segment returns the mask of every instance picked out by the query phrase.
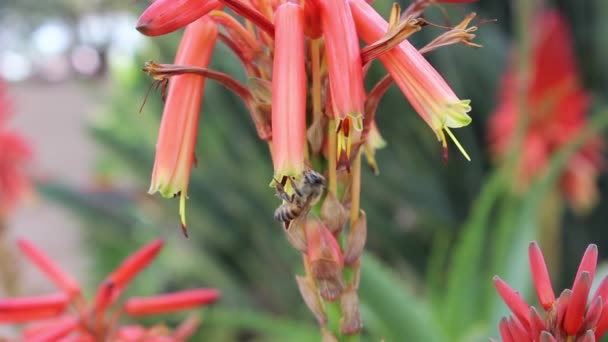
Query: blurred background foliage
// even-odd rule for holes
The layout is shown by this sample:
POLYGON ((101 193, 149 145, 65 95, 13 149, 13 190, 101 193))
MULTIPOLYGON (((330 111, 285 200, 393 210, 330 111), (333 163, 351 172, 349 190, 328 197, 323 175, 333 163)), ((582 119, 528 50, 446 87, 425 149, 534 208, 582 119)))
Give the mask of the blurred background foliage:
MULTIPOLYGON (((363 308, 365 341, 454 341, 487 340, 487 336, 496 336, 497 319, 506 311, 492 288, 491 275, 498 273, 517 289, 528 294, 527 242, 536 237, 538 224, 548 216, 554 220, 553 244, 542 245, 550 259, 555 288, 569 287, 585 246, 592 242, 598 244, 601 258, 608 252, 608 184, 605 174, 599 182, 601 197, 595 209, 585 216, 577 216, 565 206, 558 210, 546 208, 548 196, 552 193, 552 180, 562 165, 558 157, 552 164, 553 170, 525 195, 513 196, 489 156, 486 140, 487 121, 496 106, 498 86, 513 44, 512 11, 509 1, 482 1, 464 6, 445 6, 447 17, 435 7, 427 11, 427 19, 440 24, 455 24, 468 11, 478 12, 478 18, 498 20, 480 25, 476 42, 485 46, 479 50, 456 45, 435 51, 428 56, 461 98, 471 98, 473 125, 455 132, 473 159, 468 163, 453 148, 445 166, 434 134, 413 110, 395 86, 391 88, 380 104, 376 120, 388 146, 377 154, 380 176, 367 171, 363 174, 362 207, 367 212, 369 233, 360 293, 363 308)), ((205 311, 198 341, 299 341, 318 340, 316 324, 301 299, 294 280, 294 271, 302 273, 298 254, 286 242, 280 227, 271 217, 278 201, 268 184, 273 173, 266 144, 258 140, 243 103, 237 97, 211 81, 206 84, 197 149, 198 165, 192 174, 187 208, 190 236, 186 241, 180 234, 176 200, 163 200, 146 194, 162 107, 158 93, 151 92, 141 114, 137 113, 153 81, 139 70, 145 61, 172 62, 180 34, 150 39, 134 58, 134 65, 109 70, 111 89, 105 109, 89 129, 105 153, 97 165, 97 184, 87 189, 73 188, 54 182, 39 185, 44 194, 65 204, 83 219, 90 252, 94 254, 90 285, 96 284, 130 251, 159 235, 169 240, 160 258, 129 288, 132 293, 147 295, 202 285, 222 289, 221 303, 205 311)), ((575 1, 547 1, 545 6, 560 9, 572 26, 583 84, 594 95, 594 113, 606 115, 608 87, 607 1, 603 0, 575 1)), ((242 76, 241 68, 225 46, 218 44, 211 68, 242 76)), ((429 26, 411 38, 415 46, 423 46, 441 31, 429 26)), ((53 15, 77 15, 78 6, 64 0, 53 15)), ((19 2, 7 5, 48 14, 39 2, 19 2)), ((384 75, 383 67, 375 64, 368 75, 368 88, 384 75)), ((376 0, 375 5, 386 17, 391 3, 386 0, 376 0)), ((129 7, 136 15, 147 3, 142 2, 129 7)), ((116 2, 99 1, 98 7, 117 6, 116 2)))

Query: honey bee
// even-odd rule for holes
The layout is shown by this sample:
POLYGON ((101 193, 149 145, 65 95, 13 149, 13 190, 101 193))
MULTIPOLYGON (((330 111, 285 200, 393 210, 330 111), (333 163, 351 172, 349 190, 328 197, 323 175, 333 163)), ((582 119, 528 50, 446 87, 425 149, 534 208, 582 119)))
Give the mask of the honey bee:
POLYGON ((275 220, 283 223, 286 230, 289 226, 290 222, 298 218, 306 216, 312 207, 320 198, 323 192, 325 185, 325 178, 320 174, 312 169, 304 171, 302 179, 298 182, 294 181, 293 178, 288 178, 293 188, 294 193, 290 195, 285 192, 283 183, 277 182, 277 195, 285 201, 275 211, 274 216, 275 220))

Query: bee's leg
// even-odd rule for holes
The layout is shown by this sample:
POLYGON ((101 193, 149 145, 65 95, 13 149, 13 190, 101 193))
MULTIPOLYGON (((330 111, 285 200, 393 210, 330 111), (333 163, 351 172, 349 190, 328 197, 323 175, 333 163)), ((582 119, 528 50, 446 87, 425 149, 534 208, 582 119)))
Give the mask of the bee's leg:
POLYGON ((284 188, 284 183, 280 182, 275 179, 276 185, 275 190, 276 188, 277 193, 276 195, 283 200, 287 202, 292 203, 294 197, 287 194, 284 188))
POLYGON ((292 199, 295 198, 296 194, 299 197, 303 197, 303 195, 299 189, 298 185, 297 184, 293 179, 294 178, 290 177, 288 178, 290 182, 292 187, 294 190, 294 195, 292 195, 292 199))

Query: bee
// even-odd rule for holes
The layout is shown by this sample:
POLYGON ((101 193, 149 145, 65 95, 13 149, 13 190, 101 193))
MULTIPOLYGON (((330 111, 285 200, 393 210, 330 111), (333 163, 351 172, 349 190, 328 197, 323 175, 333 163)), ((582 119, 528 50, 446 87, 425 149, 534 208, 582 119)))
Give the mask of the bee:
POLYGON ((298 218, 306 216, 312 207, 320 198, 324 190, 325 184, 325 178, 320 174, 312 169, 304 171, 302 179, 298 182, 294 181, 290 176, 289 180, 293 188, 294 193, 291 196, 284 191, 284 185, 277 181, 277 195, 285 201, 275 211, 274 216, 275 220, 283 223, 286 230, 289 226, 290 222, 298 218))

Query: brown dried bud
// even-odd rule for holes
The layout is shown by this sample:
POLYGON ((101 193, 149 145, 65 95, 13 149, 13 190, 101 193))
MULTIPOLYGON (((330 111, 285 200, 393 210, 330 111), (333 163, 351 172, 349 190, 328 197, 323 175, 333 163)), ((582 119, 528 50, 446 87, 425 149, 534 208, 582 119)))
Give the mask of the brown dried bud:
POLYGON ((334 235, 340 232, 348 219, 348 214, 344 207, 332 192, 328 191, 327 195, 322 205, 320 215, 323 222, 334 235))
POLYGON ((342 317, 341 322, 341 331, 343 334, 350 335, 358 333, 362 328, 357 291, 353 288, 348 288, 343 294, 341 300, 342 317))
POLYGON ((305 218, 299 217, 289 223, 288 227, 285 229, 286 237, 293 247, 302 253, 306 253, 307 251, 306 232, 305 228, 306 224, 305 218))
POLYGON ((311 147, 312 154, 316 156, 320 154, 322 150, 326 131, 326 124, 327 118, 322 114, 324 113, 314 114, 313 122, 307 130, 307 139, 311 147))
POLYGON ((310 271, 318 286, 320 295, 325 299, 330 301, 338 299, 343 289, 342 272, 344 262, 340 248, 335 238, 327 228, 317 219, 309 220, 306 226, 306 232, 308 248, 306 254, 307 259, 310 266, 310 271))
POLYGON ((347 240, 346 246, 344 254, 344 261, 346 265, 351 265, 357 262, 360 258, 362 254, 366 240, 367 234, 367 225, 366 216, 365 212, 361 209, 359 217, 355 222, 350 228, 347 240))
POLYGON ((317 294, 317 290, 315 286, 309 278, 298 276, 296 276, 296 280, 301 294, 304 301, 309 309, 313 314, 317 320, 320 325, 325 325, 327 321, 327 318, 319 298, 317 294))

